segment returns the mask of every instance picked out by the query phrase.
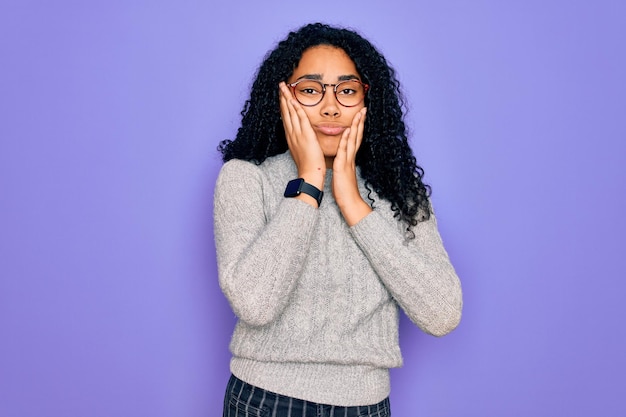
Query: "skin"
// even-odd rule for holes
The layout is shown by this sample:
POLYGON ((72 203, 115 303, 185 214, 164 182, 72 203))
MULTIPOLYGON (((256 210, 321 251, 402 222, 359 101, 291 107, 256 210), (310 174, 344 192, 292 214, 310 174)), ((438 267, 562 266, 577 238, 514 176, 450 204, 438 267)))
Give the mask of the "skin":
MULTIPOLYGON (((363 103, 353 107, 345 107, 338 103, 332 91, 332 87, 328 87, 322 101, 314 107, 303 106, 298 103, 285 83, 280 83, 280 109, 289 149, 298 169, 298 177, 322 190, 327 169, 332 169, 332 192, 344 218, 349 226, 353 226, 370 213, 372 209, 363 199, 358 191, 355 158, 362 141, 366 110, 363 103)), ((306 50, 288 82, 292 83, 301 78, 320 77, 324 84, 334 84, 348 76, 360 79, 354 63, 342 49, 325 45, 319 45, 306 50)), ((297 198, 315 207, 317 203, 314 198, 302 193, 297 198)))

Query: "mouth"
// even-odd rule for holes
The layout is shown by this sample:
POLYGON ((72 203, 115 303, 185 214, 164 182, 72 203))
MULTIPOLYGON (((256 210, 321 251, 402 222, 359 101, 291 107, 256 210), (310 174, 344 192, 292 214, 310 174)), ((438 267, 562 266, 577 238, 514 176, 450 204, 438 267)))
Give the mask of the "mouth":
POLYGON ((315 129, 321 133, 328 136, 336 136, 342 134, 346 128, 347 127, 334 124, 319 124, 315 126, 315 129))

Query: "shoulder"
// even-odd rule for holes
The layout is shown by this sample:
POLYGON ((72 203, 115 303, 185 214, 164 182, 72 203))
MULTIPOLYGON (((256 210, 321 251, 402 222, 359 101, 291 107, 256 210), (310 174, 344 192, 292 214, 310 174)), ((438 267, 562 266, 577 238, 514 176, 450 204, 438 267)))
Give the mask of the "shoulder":
POLYGON ((270 174, 273 173, 279 174, 284 172, 287 173, 291 171, 296 167, 288 151, 285 153, 274 156, 268 158, 260 164, 256 164, 255 162, 238 159, 232 159, 224 163, 220 171, 218 178, 224 177, 228 178, 242 176, 257 176, 266 173, 270 174))
POLYGON ((277 183, 284 188, 285 178, 290 178, 297 174, 297 170, 289 152, 282 154, 267 158, 261 165, 254 162, 237 159, 233 159, 225 162, 221 169, 216 182, 216 192, 220 193, 222 192, 239 191, 255 189, 266 189, 277 183))
POLYGON ((273 173, 277 175, 291 175, 297 172, 297 168, 293 160, 289 151, 287 152, 267 158, 263 163, 258 166, 262 169, 268 172, 273 173))
POLYGON ((237 159, 232 159, 224 163, 220 171, 218 178, 218 184, 222 181, 234 179, 238 179, 257 180, 261 181, 265 179, 270 181, 274 178, 286 178, 297 174, 297 168, 289 152, 269 157, 260 164, 254 162, 237 159))
POLYGON ((249 175, 259 171, 258 167, 255 163, 248 161, 237 159, 232 159, 224 163, 219 173, 218 180, 225 178, 235 177, 239 175, 249 175))
POLYGON ((251 161, 235 159, 225 162, 220 171, 214 189, 214 209, 217 217, 221 216, 225 213, 249 213, 253 212, 269 214, 273 212, 283 199, 284 190, 288 180, 293 175, 298 174, 294 163, 289 154, 282 154, 266 159, 261 165, 251 161))

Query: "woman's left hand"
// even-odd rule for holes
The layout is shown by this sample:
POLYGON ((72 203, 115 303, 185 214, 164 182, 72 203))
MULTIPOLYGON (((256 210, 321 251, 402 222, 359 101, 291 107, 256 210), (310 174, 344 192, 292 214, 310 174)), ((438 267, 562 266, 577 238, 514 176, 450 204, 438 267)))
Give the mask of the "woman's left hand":
POLYGON ((332 187, 333 195, 341 211, 344 218, 349 226, 353 226, 372 211, 371 207, 364 201, 359 192, 357 183, 356 168, 356 154, 362 142, 366 112, 366 108, 362 108, 355 116, 350 127, 343 132, 333 164, 333 172, 332 187))

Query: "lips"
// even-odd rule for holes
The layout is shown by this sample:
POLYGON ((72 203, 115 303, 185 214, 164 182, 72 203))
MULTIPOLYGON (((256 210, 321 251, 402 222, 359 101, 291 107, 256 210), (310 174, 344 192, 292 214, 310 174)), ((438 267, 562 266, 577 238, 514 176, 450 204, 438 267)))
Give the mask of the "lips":
POLYGON ((316 129, 321 133, 325 135, 332 136, 336 136, 341 134, 346 128, 346 127, 334 124, 320 124, 315 126, 316 129))

